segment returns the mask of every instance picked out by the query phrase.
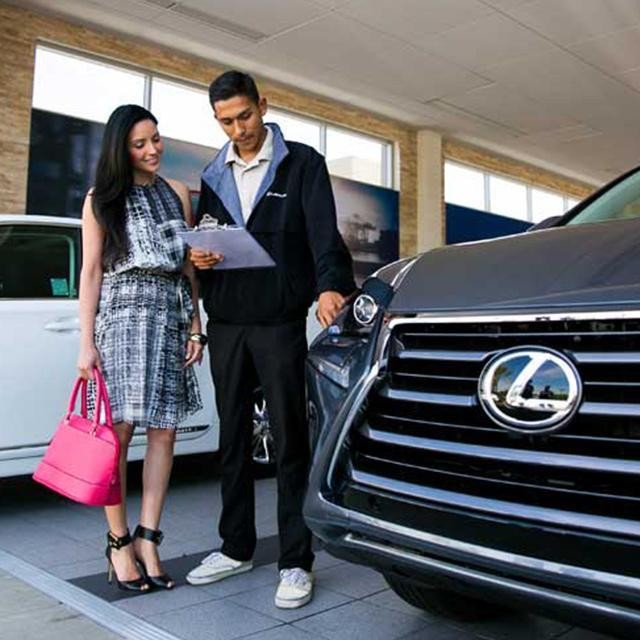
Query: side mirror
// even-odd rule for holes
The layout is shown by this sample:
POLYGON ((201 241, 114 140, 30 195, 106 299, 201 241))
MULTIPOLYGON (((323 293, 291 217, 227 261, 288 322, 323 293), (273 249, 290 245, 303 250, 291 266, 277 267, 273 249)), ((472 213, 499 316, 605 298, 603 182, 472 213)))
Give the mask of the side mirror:
POLYGON ((544 219, 528 228, 527 231, 528 232, 536 231, 549 228, 556 226, 556 223, 564 216, 560 215, 556 215, 544 219))

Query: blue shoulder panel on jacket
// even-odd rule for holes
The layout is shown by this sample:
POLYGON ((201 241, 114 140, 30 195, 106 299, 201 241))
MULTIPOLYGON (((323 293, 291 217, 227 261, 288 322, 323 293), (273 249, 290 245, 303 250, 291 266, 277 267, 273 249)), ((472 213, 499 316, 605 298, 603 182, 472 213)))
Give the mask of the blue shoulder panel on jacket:
MULTIPOLYGON (((246 226, 242 214, 242 209, 231 165, 225 162, 230 143, 230 140, 216 155, 212 162, 203 170, 202 179, 219 198, 229 213, 239 226, 246 226)), ((281 131, 277 124, 268 122, 267 126, 273 130, 273 156, 266 173, 256 194, 254 202, 258 202, 270 187, 274 179, 278 167, 289 152, 281 131)))

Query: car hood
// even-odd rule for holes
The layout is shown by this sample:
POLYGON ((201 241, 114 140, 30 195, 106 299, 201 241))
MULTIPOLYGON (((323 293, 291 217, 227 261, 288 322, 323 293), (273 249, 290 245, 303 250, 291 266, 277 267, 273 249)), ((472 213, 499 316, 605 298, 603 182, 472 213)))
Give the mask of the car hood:
POLYGON ((640 299, 640 219, 561 227, 492 240, 445 247, 425 253, 413 264, 387 309, 393 313, 460 311, 523 310, 591 308, 637 306, 640 299))

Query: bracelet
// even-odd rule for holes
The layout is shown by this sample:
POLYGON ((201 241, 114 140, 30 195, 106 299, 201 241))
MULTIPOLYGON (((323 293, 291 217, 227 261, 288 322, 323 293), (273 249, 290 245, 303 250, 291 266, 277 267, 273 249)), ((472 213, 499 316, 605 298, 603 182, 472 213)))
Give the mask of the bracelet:
POLYGON ((191 333, 188 339, 191 341, 196 342, 203 346, 203 347, 207 345, 208 339, 206 335, 201 333, 191 333))

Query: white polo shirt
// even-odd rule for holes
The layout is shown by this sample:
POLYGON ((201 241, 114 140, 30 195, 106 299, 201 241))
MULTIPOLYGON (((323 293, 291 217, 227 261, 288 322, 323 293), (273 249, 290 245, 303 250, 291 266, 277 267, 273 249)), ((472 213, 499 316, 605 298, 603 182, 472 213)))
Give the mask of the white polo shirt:
POLYGON ((268 169, 273 153, 273 133, 270 127, 266 127, 267 133, 261 149, 249 163, 245 162, 236 152, 234 144, 230 143, 225 160, 226 164, 233 163, 233 173, 241 205, 243 218, 246 223, 252 211, 256 194, 268 169))

